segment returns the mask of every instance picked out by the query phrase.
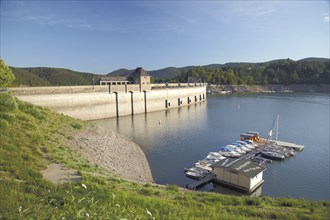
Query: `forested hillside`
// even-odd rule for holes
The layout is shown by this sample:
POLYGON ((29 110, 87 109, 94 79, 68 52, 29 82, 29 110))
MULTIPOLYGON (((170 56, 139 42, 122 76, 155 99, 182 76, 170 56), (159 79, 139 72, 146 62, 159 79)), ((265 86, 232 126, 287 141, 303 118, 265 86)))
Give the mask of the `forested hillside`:
MULTIPOLYGON (((298 61, 294 61, 289 59, 276 60, 260 63, 253 63, 241 62, 221 64, 212 64, 203 66, 169 67, 157 70, 147 71, 152 77, 152 82, 156 83, 165 82, 203 82, 213 84, 227 84, 238 85, 245 84, 249 85, 254 84, 260 84, 264 85, 271 84, 330 84, 330 60, 325 58, 306 58, 298 61)), ((78 85, 88 85, 95 84, 101 76, 96 74, 74 71, 66 69, 41 67, 33 68, 20 68, 11 67, 12 73, 16 76, 11 86, 55 86, 78 85)), ((123 69, 119 69, 106 75, 109 76, 128 76, 134 70, 123 69)))
POLYGON ((175 82, 187 82, 188 80, 191 82, 205 82, 213 84, 230 84, 234 85, 247 84, 322 84, 330 84, 330 63, 328 59, 325 63, 324 61, 309 60, 295 61, 288 59, 286 60, 281 60, 265 63, 260 63, 250 64, 246 63, 239 65, 238 64, 232 65, 225 65, 221 67, 213 65, 210 65, 206 67, 196 67, 186 72, 180 72, 182 73, 171 81, 175 82))
MULTIPOLYGON (((234 85, 247 84, 261 84, 265 85, 270 84, 330 84, 330 60, 325 58, 306 58, 301 60, 295 61, 288 59, 276 60, 260 63, 236 62, 221 64, 213 64, 202 66, 190 66, 178 68, 174 67, 170 67, 158 70, 148 71, 149 74, 154 77, 154 82, 203 82, 213 84, 230 84, 234 85)), ((121 69, 112 72, 106 75, 113 76, 127 76, 134 70, 121 69)))
POLYGON ((79 72, 66 69, 56 68, 39 67, 31 68, 20 68, 10 67, 15 76, 15 79, 12 84, 14 86, 57 86, 80 85, 90 85, 97 80, 99 76, 91 73, 79 72))

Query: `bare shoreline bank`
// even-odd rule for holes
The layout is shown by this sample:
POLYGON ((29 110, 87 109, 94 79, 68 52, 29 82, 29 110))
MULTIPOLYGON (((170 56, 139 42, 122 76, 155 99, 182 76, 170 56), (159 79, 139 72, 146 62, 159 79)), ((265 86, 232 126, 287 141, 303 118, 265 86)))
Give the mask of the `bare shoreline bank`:
POLYGON ((74 137, 70 142, 73 149, 82 157, 88 160, 88 161, 116 174, 122 178, 133 181, 152 183, 154 182, 148 161, 144 153, 138 145, 132 141, 111 130, 96 126, 92 126, 81 130, 72 136, 74 137))

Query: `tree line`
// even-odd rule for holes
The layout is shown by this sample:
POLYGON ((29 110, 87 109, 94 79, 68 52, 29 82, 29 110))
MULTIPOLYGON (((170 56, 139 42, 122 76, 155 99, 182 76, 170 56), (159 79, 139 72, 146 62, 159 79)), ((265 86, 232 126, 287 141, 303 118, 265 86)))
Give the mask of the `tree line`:
MULTIPOLYGON (((168 81, 173 82, 179 82, 183 83, 192 82, 201 82, 213 84, 228 84, 237 85, 244 84, 248 85, 255 84, 324 84, 330 84, 330 62, 308 61, 294 61, 289 59, 276 61, 268 63, 248 64, 232 66, 226 66, 214 68, 210 68, 198 66, 187 71, 182 71, 181 74, 168 81)), ((155 81, 162 82, 161 78, 155 81)))

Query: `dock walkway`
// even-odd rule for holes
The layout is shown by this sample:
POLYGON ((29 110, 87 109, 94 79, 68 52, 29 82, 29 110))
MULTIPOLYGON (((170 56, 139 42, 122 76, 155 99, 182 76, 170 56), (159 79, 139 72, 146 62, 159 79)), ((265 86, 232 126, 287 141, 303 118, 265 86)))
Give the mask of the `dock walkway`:
POLYGON ((197 181, 187 185, 186 187, 191 190, 196 190, 209 183, 215 178, 215 174, 211 173, 208 174, 204 177, 201 179, 197 181))
POLYGON ((293 148, 295 150, 301 151, 305 148, 304 147, 303 145, 299 145, 294 143, 292 143, 281 141, 274 141, 275 144, 286 147, 293 148))

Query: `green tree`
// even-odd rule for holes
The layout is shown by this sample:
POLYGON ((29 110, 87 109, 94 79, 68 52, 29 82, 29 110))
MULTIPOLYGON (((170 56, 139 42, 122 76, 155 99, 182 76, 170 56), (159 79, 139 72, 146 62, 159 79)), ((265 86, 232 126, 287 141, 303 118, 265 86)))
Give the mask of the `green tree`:
POLYGON ((0 61, 0 87, 5 87, 11 83, 15 78, 15 77, 11 70, 5 63, 1 58, 0 61))

